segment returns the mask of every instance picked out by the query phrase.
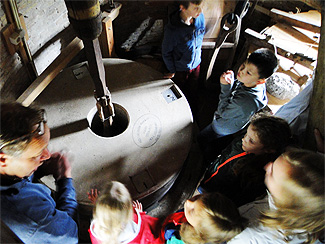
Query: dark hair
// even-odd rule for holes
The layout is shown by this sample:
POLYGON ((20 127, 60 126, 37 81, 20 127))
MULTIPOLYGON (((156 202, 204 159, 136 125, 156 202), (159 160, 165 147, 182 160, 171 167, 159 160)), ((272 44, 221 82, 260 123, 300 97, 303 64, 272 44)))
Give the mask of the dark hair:
POLYGON ((266 48, 260 48, 251 53, 247 60, 247 62, 253 64, 257 67, 259 75, 259 78, 267 78, 269 77, 277 70, 278 66, 278 60, 274 53, 270 50, 266 48))
POLYGON ((284 120, 278 117, 266 115, 257 115, 253 117, 250 123, 253 127, 252 129, 256 132, 260 141, 263 145, 265 149, 269 149, 270 151, 266 153, 259 155, 255 155, 251 154, 246 157, 239 159, 233 167, 233 172, 239 178, 239 183, 243 189, 255 189, 255 194, 261 195, 265 190, 264 179, 265 173, 264 166, 268 163, 274 160, 285 151, 287 146, 291 143, 291 131, 288 123, 284 120))
POLYGON ((176 3, 179 7, 179 5, 183 5, 186 9, 189 7, 190 3, 197 5, 200 5, 201 4, 203 0, 197 0, 195 1, 189 0, 187 1, 176 1, 176 3))
POLYGON ((206 208, 210 210, 209 213, 216 213, 210 216, 219 224, 223 231, 229 232, 234 231, 241 232, 245 228, 248 223, 247 219, 241 216, 235 204, 232 200, 218 192, 213 192, 211 193, 207 193, 203 194, 201 199, 206 208))
POLYGON ((260 141, 263 145, 264 149, 275 150, 275 153, 280 154, 285 151, 285 148, 289 145, 291 137, 291 131, 288 123, 283 119, 275 116, 259 115, 259 117, 254 117, 251 121, 252 128, 257 134, 260 141))
MULTIPOLYGON (((0 107, 1 115, 0 142, 0 146, 7 142, 18 138, 27 134, 31 133, 34 125, 41 121, 42 117, 42 113, 40 109, 26 107, 19 103, 1 103, 1 109, 0 107)), ((21 153, 25 148, 32 138, 26 138, 25 140, 14 143, 4 147, 1 151, 11 155, 16 155, 21 153)))

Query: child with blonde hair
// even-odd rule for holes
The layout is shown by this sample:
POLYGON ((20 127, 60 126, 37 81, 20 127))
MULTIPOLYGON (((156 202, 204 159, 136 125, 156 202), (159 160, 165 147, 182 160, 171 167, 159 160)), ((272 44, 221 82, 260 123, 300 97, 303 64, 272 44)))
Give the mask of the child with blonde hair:
POLYGON ((91 191, 88 195, 89 198, 95 205, 93 212, 93 219, 91 223, 89 231, 92 244, 120 244, 133 243, 135 244, 160 243, 159 237, 154 234, 159 232, 158 230, 158 219, 145 214, 142 210, 142 204, 137 201, 133 201, 129 192, 125 186, 121 183, 116 181, 111 181, 107 185, 100 195, 97 189, 91 191))
POLYGON ((220 243, 231 240, 235 236, 241 232, 245 228, 247 221, 246 219, 241 217, 234 203, 226 197, 218 193, 206 193, 208 194, 197 195, 186 201, 184 205, 184 210, 179 211, 168 216, 164 222, 162 227, 161 238, 164 241, 169 244, 178 243, 194 244, 205 243, 220 243))

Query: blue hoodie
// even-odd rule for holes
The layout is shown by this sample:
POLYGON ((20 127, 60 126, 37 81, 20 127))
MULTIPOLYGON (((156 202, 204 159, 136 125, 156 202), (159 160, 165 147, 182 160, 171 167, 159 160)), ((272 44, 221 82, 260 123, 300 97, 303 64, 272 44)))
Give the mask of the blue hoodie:
POLYGON ((169 17, 169 21, 165 28, 164 37, 162 45, 162 56, 165 64, 167 68, 170 73, 176 73, 176 71, 186 71, 194 69, 201 63, 201 50, 203 39, 205 32, 205 22, 203 12, 194 20, 194 24, 190 25, 186 25, 181 19, 179 14, 179 10, 175 11, 169 17))
POLYGON ((50 189, 42 184, 32 182, 34 175, 24 178, 8 186, 0 185, 1 195, 1 220, 25 243, 78 243, 78 228, 77 224, 78 220, 76 195, 71 178, 60 179, 57 183, 57 188, 56 201, 52 198, 50 189))

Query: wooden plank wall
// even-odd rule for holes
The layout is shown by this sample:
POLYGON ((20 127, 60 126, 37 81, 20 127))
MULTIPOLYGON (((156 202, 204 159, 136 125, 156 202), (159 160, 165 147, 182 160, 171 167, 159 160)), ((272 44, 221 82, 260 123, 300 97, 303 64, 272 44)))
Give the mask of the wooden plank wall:
POLYGON ((323 6, 321 13, 322 18, 320 43, 318 55, 318 62, 317 64, 315 78, 313 86, 313 94, 310 103, 310 110, 305 139, 304 142, 304 148, 316 151, 316 144, 314 134, 314 129, 318 128, 323 136, 325 135, 324 114, 325 114, 324 107, 325 100, 324 99, 324 82, 325 78, 324 69, 325 64, 324 61, 325 57, 324 53, 325 45, 325 7, 323 6))

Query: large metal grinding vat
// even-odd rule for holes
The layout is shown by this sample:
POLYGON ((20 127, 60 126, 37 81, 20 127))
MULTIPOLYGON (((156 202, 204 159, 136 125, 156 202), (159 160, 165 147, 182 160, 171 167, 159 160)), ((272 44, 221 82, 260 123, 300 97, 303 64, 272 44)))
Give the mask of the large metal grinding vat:
MULTIPOLYGON (((67 68, 60 73, 33 103, 46 109, 48 116, 48 124, 51 129, 51 138, 49 148, 54 151, 66 148, 73 154, 72 172, 77 193, 77 198, 80 203, 89 203, 86 192, 93 188, 101 189, 105 183, 111 180, 116 180, 125 184, 134 199, 140 199, 148 206, 162 196, 175 180, 187 157, 191 146, 193 121, 191 111, 186 99, 177 86, 169 79, 162 79, 162 74, 145 65, 132 61, 120 59, 103 59, 105 72, 116 114, 108 136, 101 136, 102 124, 98 116, 93 94, 94 86, 88 71, 86 62, 67 68)), ((51 186, 50 178, 46 178, 44 182, 51 186)))

